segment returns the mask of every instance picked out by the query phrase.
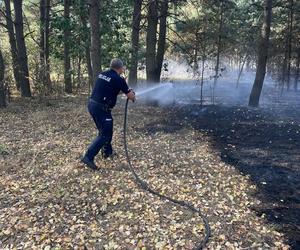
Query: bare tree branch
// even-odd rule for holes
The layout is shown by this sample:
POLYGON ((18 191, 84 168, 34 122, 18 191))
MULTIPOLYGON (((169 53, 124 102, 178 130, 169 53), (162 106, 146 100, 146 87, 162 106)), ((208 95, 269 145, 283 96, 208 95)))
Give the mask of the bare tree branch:
POLYGON ((27 26, 29 32, 25 35, 24 34, 24 38, 28 36, 29 34, 30 36, 35 43, 39 46, 39 41, 36 40, 32 34, 36 31, 34 29, 33 32, 30 28, 30 26, 27 18, 25 14, 24 15, 24 19, 27 26))

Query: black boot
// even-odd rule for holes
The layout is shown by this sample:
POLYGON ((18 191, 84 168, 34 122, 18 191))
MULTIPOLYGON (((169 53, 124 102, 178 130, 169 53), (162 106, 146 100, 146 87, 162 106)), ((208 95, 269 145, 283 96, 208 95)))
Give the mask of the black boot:
POLYGON ((102 150, 101 154, 104 160, 105 159, 109 159, 107 158, 113 159, 119 156, 118 155, 114 150, 111 154, 108 154, 103 151, 102 150))
POLYGON ((83 163, 88 167, 93 170, 98 170, 98 168, 96 164, 92 161, 87 158, 89 157, 84 156, 81 160, 82 164, 83 163))

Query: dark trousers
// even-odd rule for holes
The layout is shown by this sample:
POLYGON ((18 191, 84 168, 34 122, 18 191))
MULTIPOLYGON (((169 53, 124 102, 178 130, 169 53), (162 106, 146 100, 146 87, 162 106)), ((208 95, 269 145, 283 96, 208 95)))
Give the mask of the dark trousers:
POLYGON ((112 148, 111 144, 113 133, 113 119, 110 111, 107 111, 103 110, 103 106, 100 104, 93 101, 89 101, 88 108, 89 112, 91 115, 95 123, 98 130, 98 135, 90 145, 87 151, 85 156, 88 157, 89 160, 93 161, 95 157, 99 152, 102 148, 103 153, 107 156, 111 155, 112 153, 112 148))

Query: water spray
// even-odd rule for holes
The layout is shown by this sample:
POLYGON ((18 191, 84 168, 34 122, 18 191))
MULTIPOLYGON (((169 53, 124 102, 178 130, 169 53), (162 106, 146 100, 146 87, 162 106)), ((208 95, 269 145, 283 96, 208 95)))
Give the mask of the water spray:
POLYGON ((138 96, 141 96, 146 95, 154 91, 168 87, 173 87, 173 84, 171 83, 167 83, 163 84, 159 84, 155 86, 142 90, 136 92, 137 97, 138 96))

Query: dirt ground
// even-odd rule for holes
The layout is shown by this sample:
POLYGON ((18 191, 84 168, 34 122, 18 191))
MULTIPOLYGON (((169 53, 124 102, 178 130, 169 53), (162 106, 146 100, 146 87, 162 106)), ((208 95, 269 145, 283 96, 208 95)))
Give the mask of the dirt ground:
MULTIPOLYGON (((122 136, 123 102, 119 103, 114 112, 115 133, 113 145, 119 156, 112 160, 103 161, 99 156, 96 163, 101 167, 99 171, 93 172, 83 167, 79 159, 96 133, 95 126, 86 111, 86 97, 62 97, 48 100, 16 100, 0 115, 0 249, 192 249, 202 240, 204 229, 201 219, 182 208, 161 200, 138 188, 127 168, 123 150, 122 136)), ((201 110, 198 106, 192 105, 181 107, 156 107, 137 103, 130 106, 128 131, 130 152, 138 173, 154 187, 165 194, 191 202, 207 215, 212 229, 212 235, 206 249, 299 249, 299 200, 299 157, 300 132, 299 109, 289 112, 289 116, 279 119, 273 112, 234 107, 213 106, 201 110)))

